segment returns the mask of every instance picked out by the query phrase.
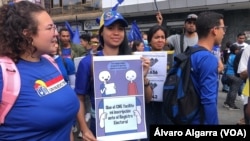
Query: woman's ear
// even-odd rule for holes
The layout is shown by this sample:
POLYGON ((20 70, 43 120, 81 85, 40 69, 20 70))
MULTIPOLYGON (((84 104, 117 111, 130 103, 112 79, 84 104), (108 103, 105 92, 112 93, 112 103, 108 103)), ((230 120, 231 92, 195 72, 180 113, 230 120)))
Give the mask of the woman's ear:
POLYGON ((22 35, 27 35, 28 33, 28 29, 24 29, 22 33, 24 34, 22 35))

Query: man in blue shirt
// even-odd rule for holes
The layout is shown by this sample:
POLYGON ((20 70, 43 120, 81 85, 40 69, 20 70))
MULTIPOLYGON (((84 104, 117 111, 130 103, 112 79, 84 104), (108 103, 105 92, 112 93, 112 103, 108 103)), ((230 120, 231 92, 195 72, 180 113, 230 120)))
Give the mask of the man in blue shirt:
MULTIPOLYGON (((204 119, 202 124, 214 125, 218 124, 217 99, 218 95, 218 85, 219 87, 218 78, 218 60, 211 52, 215 45, 220 45, 225 33, 225 27, 223 19, 223 15, 213 12, 202 12, 198 17, 196 23, 197 33, 199 38, 197 46, 203 47, 208 51, 201 51, 194 53, 191 57, 191 61, 192 69, 191 76, 197 89, 200 96, 201 104, 204 114, 204 119)), ((196 115, 198 116, 193 120, 192 124, 200 124, 200 115, 196 115)))

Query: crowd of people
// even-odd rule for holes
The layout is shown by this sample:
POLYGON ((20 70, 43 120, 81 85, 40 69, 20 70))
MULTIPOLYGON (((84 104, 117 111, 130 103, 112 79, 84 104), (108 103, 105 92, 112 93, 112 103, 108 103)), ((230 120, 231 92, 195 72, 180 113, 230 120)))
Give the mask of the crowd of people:
MULTIPOLYGON (((82 134, 83 140, 96 141, 96 128, 95 99, 94 89, 100 89, 94 87, 93 76, 92 59, 93 55, 98 56, 110 56, 131 55, 136 51, 148 51, 157 51, 172 50, 177 54, 184 52, 188 46, 197 47, 201 47, 205 49, 192 55, 191 59, 192 65, 192 71, 191 76, 198 91, 205 116, 202 123, 195 117, 191 124, 219 125, 217 104, 220 75, 223 69, 228 76, 228 93, 224 105, 227 109, 236 110, 240 109, 235 104, 235 100, 238 93, 242 94, 241 90, 245 87, 244 83, 248 78, 250 67, 248 59, 250 54, 250 46, 243 42, 244 40, 228 46, 228 57, 224 59, 224 63, 217 51, 216 46, 220 46, 226 32, 226 28, 222 14, 210 11, 202 12, 198 15, 194 14, 189 14, 185 20, 184 25, 184 34, 173 35, 168 37, 166 27, 163 26, 163 17, 159 11, 156 15, 156 24, 150 28, 140 41, 134 41, 130 47, 126 34, 127 21, 118 11, 105 11, 100 18, 99 29, 98 35, 80 35, 81 45, 73 44, 70 39, 70 34, 67 28, 62 28, 58 31, 53 21, 44 8, 39 5, 26 1, 22 1, 15 3, 5 4, 0 9, 0 56, 6 56, 10 58, 15 62, 20 75, 21 81, 20 93, 15 103, 6 117, 4 123, 0 125, 0 140, 7 141, 21 140, 32 141, 36 140, 47 141, 63 140, 74 141, 73 130, 77 124, 82 134), (236 73, 233 68, 233 62, 239 50, 244 50, 236 73), (49 54, 59 66, 59 70, 49 61, 42 55, 49 54), (74 58, 85 56, 81 60, 76 69, 74 63, 74 58), (86 112, 91 114, 89 124, 85 119, 86 112)), ((148 72, 150 68, 150 59, 145 57, 141 58, 143 73, 146 125, 148 137, 149 137, 149 127, 153 124, 173 124, 162 116, 162 102, 152 101, 153 90, 147 77, 148 72)), ((247 104, 250 99, 244 95, 244 124, 249 124, 250 110, 249 104, 247 104)), ((0 90, 3 91, 4 83, 2 73, 0 73, 0 90)), ((238 34, 237 39, 245 38, 245 34, 238 34)), ((0 104, 2 94, 0 92, 0 104)), ((150 140, 148 138, 140 140, 150 140)))

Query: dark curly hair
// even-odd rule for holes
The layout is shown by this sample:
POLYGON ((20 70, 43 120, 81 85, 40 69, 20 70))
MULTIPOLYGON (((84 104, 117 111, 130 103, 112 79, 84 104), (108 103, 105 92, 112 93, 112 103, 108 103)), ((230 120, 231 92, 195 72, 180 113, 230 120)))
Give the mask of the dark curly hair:
POLYGON ((28 1, 20 1, 20 2, 8 4, 3 5, 0 9, 0 56, 7 56, 11 58, 14 62, 16 62, 20 59, 20 55, 23 55, 24 53, 28 53, 32 55, 36 50, 36 49, 32 44, 33 40, 31 36, 36 35, 38 30, 37 28, 38 24, 35 18, 35 13, 39 13, 47 10, 44 9, 44 8, 39 5, 33 3, 28 1), (23 33, 25 29, 27 32, 26 36, 23 33))

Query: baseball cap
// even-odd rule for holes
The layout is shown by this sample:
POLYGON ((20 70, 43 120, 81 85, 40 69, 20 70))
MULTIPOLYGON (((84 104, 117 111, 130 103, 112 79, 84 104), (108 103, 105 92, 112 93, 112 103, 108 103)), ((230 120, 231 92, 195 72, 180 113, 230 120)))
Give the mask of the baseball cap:
POLYGON ((198 16, 195 14, 189 14, 186 19, 185 21, 192 20, 197 20, 198 16))
POLYGON ((116 11, 115 11, 109 10, 111 11, 104 12, 101 17, 100 20, 100 22, 99 27, 101 28, 103 26, 109 26, 115 22, 118 21, 120 21, 124 27, 127 27, 128 25, 127 21, 126 21, 122 15, 116 11))

